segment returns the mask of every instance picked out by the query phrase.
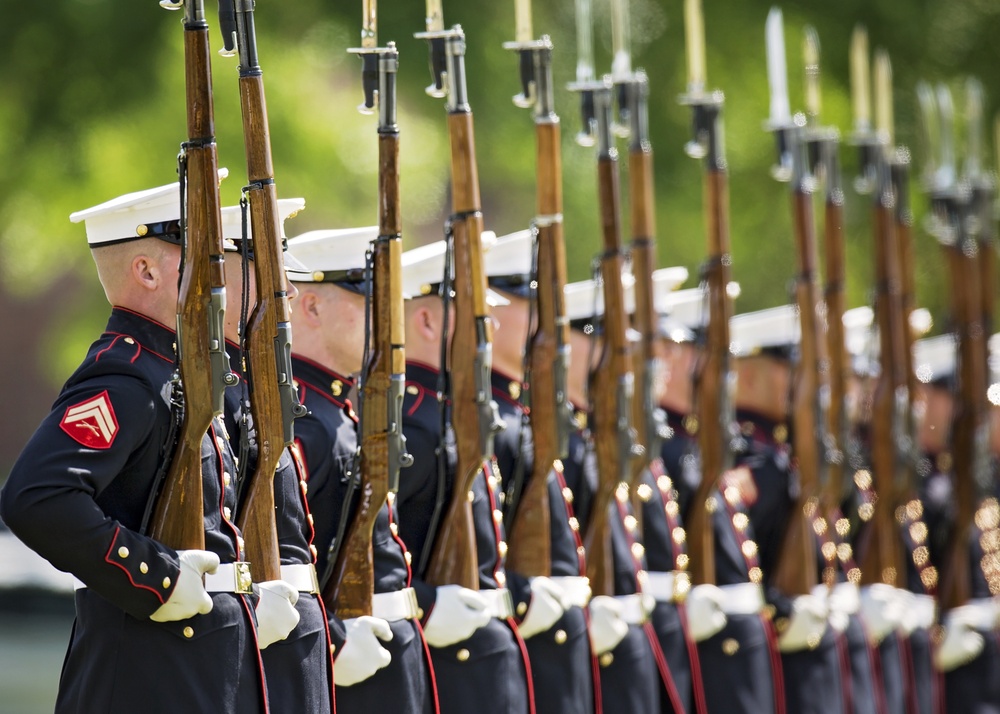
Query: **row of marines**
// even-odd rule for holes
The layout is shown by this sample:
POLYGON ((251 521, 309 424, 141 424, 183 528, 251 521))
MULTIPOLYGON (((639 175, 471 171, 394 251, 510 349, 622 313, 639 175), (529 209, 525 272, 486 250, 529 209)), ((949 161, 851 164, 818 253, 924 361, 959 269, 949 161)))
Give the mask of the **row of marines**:
MULTIPOLYGON (((568 460, 549 474, 552 576, 527 578, 503 567, 513 485, 532 471, 532 437, 523 359, 531 325, 532 233, 483 238, 494 325, 493 394, 506 427, 496 439, 496 456, 470 490, 479 559, 479 589, 430 585, 422 579, 433 541, 434 506, 451 495, 454 438, 448 425, 441 347, 449 326, 443 241, 406 252, 403 261, 407 361, 403 429, 413 461, 381 512, 373 534, 375 587, 372 615, 342 620, 326 610, 319 592, 343 524, 358 504, 356 376, 364 360, 369 289, 365 256, 378 229, 315 231, 289 240, 285 261, 292 304, 294 379, 307 415, 295 421, 295 443, 283 453, 275 481, 282 579, 253 583, 234 516, 257 452, 244 379, 227 391, 226 409, 202 442, 206 551, 174 551, 146 536, 152 486, 163 465, 171 428, 170 385, 176 353, 175 318, 181 237, 177 183, 124 196, 79 213, 112 313, 106 327, 17 461, 1 495, 0 517, 26 544, 77 579, 77 616, 60 679, 57 711, 354 712, 373 706, 408 712, 877 712, 994 711, 1000 704, 997 590, 1000 511, 994 498, 982 502, 971 556, 977 569, 976 605, 962 630, 941 636, 935 623, 932 574, 949 519, 950 482, 946 437, 954 348, 940 339, 917 352, 924 371, 925 492, 901 533, 914 555, 906 589, 860 587, 848 527, 816 528, 816 549, 825 581, 812 595, 789 599, 769 585, 796 484, 788 415, 789 376, 797 338, 794 312, 785 308, 734 317, 731 334, 737 367, 736 414, 741 433, 738 466, 724 474, 714 497, 716 585, 693 585, 686 571, 684 518, 701 477, 691 376, 707 314, 701 289, 678 291, 687 271, 667 268, 654 274, 660 327, 657 399, 669 427, 661 453, 635 484, 620 483, 611 513, 616 595, 591 597, 580 534, 589 520, 598 479, 587 424, 589 363, 601 338, 599 290, 591 280, 567 286, 566 305, 572 328, 568 396, 576 411, 568 460)), ((246 280, 242 211, 223 208, 228 303, 225 330, 233 370, 243 373, 240 304, 255 302, 252 274, 246 280)), ((864 309, 850 313, 856 354, 864 354, 872 315, 864 309)), ((874 497, 864 462, 852 464, 859 514, 874 497)), ((858 368, 855 417, 863 422, 866 372, 858 368)), ((304 200, 280 200, 283 220, 304 207, 304 200)), ((1000 420, 994 419, 992 454, 1000 452, 1000 420)))

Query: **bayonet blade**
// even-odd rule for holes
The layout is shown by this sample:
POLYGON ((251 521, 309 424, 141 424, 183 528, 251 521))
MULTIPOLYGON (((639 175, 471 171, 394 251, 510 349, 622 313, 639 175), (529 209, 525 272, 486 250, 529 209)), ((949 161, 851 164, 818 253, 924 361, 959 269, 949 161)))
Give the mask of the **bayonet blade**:
POLYGON ((515 42, 520 43, 528 43, 534 39, 533 34, 531 7, 531 0, 515 0, 515 42))
POLYGON ((817 31, 811 26, 806 26, 804 31, 803 48, 803 56, 805 75, 805 98, 806 114, 810 121, 814 123, 818 122, 821 111, 820 70, 820 45, 817 31))
POLYGON ((444 22, 442 4, 442 0, 426 0, 426 8, 425 27, 427 32, 440 32, 444 30, 444 22))
POLYGON ((591 4, 590 0, 575 0, 577 27, 577 45, 578 53, 576 71, 576 82, 580 84, 591 83, 595 81, 595 75, 592 38, 592 27, 591 4))
POLYGON ((880 48, 875 52, 874 79, 875 111, 875 123, 878 142, 888 151, 891 151, 894 145, 894 125, 892 75, 891 63, 887 52, 880 48))
POLYGON ((365 49, 373 49, 377 47, 377 0, 362 0, 363 8, 363 22, 361 38, 361 47, 365 49))
POLYGON ((628 79, 632 73, 630 37, 630 22, 628 0, 611 0, 611 23, 613 48, 612 69, 612 78, 616 83, 628 79))
POLYGON ((861 25, 855 27, 851 38, 850 61, 851 91, 853 112, 854 128, 855 133, 860 135, 870 133, 871 127, 868 40, 867 30, 861 25))
POLYGON ((688 82, 688 94, 694 96, 704 93, 707 80, 706 74, 704 21, 701 0, 685 0, 684 13, 687 56, 688 82))

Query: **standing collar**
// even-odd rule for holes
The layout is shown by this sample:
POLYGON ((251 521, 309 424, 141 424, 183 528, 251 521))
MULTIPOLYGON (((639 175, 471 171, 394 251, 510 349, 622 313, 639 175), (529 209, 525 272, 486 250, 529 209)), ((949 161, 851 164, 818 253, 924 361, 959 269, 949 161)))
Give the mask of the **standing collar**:
POLYGON ((115 306, 108 320, 105 332, 111 334, 120 334, 129 336, 136 340, 143 348, 156 353, 168 360, 173 360, 176 353, 176 332, 164 325, 149 317, 123 307, 115 306))

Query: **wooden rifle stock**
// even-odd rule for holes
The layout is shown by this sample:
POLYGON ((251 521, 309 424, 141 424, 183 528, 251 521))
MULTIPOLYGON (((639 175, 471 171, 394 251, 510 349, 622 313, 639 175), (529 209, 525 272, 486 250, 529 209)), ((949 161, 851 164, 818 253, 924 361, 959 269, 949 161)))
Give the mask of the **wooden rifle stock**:
MULTIPOLYGON (((360 498, 352 519, 345 532, 332 573, 323 590, 324 602, 342 619, 371 615, 374 591, 373 532, 376 520, 390 492, 396 489, 393 460, 403 457, 392 449, 393 432, 399 428, 405 358, 401 262, 401 220, 399 182, 399 133, 395 121, 395 107, 380 107, 379 146, 379 237, 373 248, 372 326, 373 346, 365 371, 361 396, 361 423, 360 498)), ((380 70, 382 84, 392 81, 393 89, 379 92, 379 102, 394 102, 395 67, 386 71, 380 70)), ((377 54, 380 64, 395 61, 398 55, 393 48, 377 54)))
POLYGON ((465 37, 458 28, 445 34, 448 84, 448 124, 450 143, 453 215, 451 220, 454 250, 454 285, 455 327, 450 349, 451 419, 457 446, 457 459, 452 495, 442 518, 424 580, 434 585, 457 584, 472 589, 479 589, 479 566, 470 493, 474 480, 493 458, 492 436, 499 427, 495 403, 491 400, 490 379, 492 330, 486 310, 486 281, 482 253, 481 235, 483 228, 473 126, 473 116, 466 99, 464 65, 465 37))
POLYGON ((551 45, 534 51, 538 109, 535 119, 536 149, 536 173, 537 287, 535 291, 537 322, 529 341, 527 371, 531 397, 530 421, 534 448, 534 460, 529 481, 519 499, 509 533, 508 568, 525 576, 551 576, 551 516, 548 485, 551 470, 562 470, 564 421, 567 415, 559 407, 565 405, 567 346, 569 342, 563 291, 566 281, 566 265, 562 218, 562 178, 560 122, 551 105, 551 45))
POLYGON ((278 211, 262 72, 257 62, 252 10, 242 6, 236 12, 239 35, 240 73, 239 80, 248 180, 248 191, 253 247, 253 267, 256 289, 256 303, 246 325, 245 348, 252 415, 258 449, 254 471, 246 477, 245 494, 236 521, 243 534, 247 558, 252 564, 254 581, 261 582, 280 579, 280 556, 277 537, 274 492, 274 477, 283 448, 292 442, 292 418, 305 410, 294 399, 291 382, 291 344, 289 312, 283 263, 283 239, 278 211))
POLYGON ((184 37, 188 144, 183 148, 186 161, 186 204, 185 259, 178 300, 178 331, 177 348, 184 399, 183 417, 178 440, 150 525, 150 536, 175 549, 205 549, 204 512, 201 460, 201 444, 214 416, 221 413, 224 383, 231 379, 222 338, 223 313, 225 306, 222 235, 217 152, 215 144, 209 38, 202 0, 188 0, 185 4, 184 37))
MULTIPOLYGON (((901 290, 891 193, 885 177, 880 177, 875 193, 874 212, 876 295, 876 316, 880 340, 880 371, 873 394, 871 426, 871 462, 877 499, 875 503, 871 526, 866 534, 860 556, 863 585, 880 583, 901 587, 905 574, 905 559, 895 511, 900 497, 900 487, 905 480, 897 440, 905 415, 901 414, 901 388, 905 389, 903 350, 904 338, 899 318, 901 314, 901 290)), ((878 173, 884 173, 886 166, 879 166, 878 173)))
POLYGON ((631 444, 624 437, 630 432, 632 383, 630 347, 626 338, 626 317, 622 279, 624 260, 621 237, 618 163, 610 135, 610 89, 595 90, 599 141, 602 145, 598 160, 598 184, 603 244, 603 253, 600 261, 604 301, 604 331, 599 360, 589 375, 590 406, 598 482, 584 538, 584 546, 587 553, 587 572, 594 595, 614 595, 614 569, 612 555, 610 512, 619 484, 630 475, 631 444))
MULTIPOLYGON (((793 454, 800 485, 798 496, 793 502, 781 544, 772 583, 785 595, 792 596, 809 594, 818 581, 817 562, 813 526, 820 485, 820 471, 826 465, 820 435, 824 427, 817 396, 823 387, 820 369, 823 347, 817 311, 818 299, 816 280, 817 257, 811 194, 804 186, 803 169, 795 172, 791 194, 798 269, 796 281, 796 297, 800 326, 800 353, 792 378, 793 454)), ((793 161, 802 164, 798 155, 793 161)))

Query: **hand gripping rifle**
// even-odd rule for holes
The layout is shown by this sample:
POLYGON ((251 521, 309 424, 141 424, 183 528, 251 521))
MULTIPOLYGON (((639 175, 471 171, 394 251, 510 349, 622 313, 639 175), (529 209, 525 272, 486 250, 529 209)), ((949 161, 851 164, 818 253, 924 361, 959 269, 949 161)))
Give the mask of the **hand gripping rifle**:
MULTIPOLYGON (((793 500, 772 579, 774 586, 787 596, 808 595, 818 581, 815 539, 813 532, 814 519, 823 517, 816 513, 821 480, 825 467, 824 439, 825 423, 819 396, 825 387, 821 371, 824 347, 818 315, 817 256, 812 190, 813 180, 808 171, 805 136, 800 115, 794 119, 788 114, 774 109, 788 106, 787 83, 781 10, 772 9, 767 20, 767 49, 768 71, 771 82, 771 117, 767 127, 775 133, 780 163, 787 160, 797 260, 797 273, 795 281, 796 303, 800 326, 799 357, 794 366, 792 381, 793 452, 795 459, 795 472, 799 481, 798 495, 793 500)), ((783 176, 785 172, 775 171, 775 176, 783 176)))
MULTIPOLYGON (((909 459, 901 444, 909 421, 905 359, 905 326, 900 322, 903 315, 899 258, 895 229, 894 196, 887 153, 886 106, 891 103, 891 77, 887 54, 880 52, 876 56, 875 79, 876 106, 882 119, 876 122, 880 131, 873 132, 866 116, 855 115, 855 142, 860 147, 863 177, 856 184, 872 192, 875 259, 875 312, 880 342, 880 369, 872 399, 871 438, 871 462, 877 498, 870 528, 862 539, 859 557, 863 586, 878 583, 902 587, 905 576, 905 559, 895 510, 911 482, 907 472, 909 459)), ((856 29, 852 47, 852 68, 862 65, 854 74, 868 71, 867 35, 856 29)), ((863 104, 867 110, 867 96, 863 104)))
POLYGON ((732 258, 730 253, 728 184, 722 116, 724 97, 721 91, 706 91, 704 28, 701 0, 685 0, 685 20, 688 66, 688 88, 679 101, 691 107, 693 138, 684 148, 691 158, 704 159, 703 193, 708 257, 701 273, 708 311, 705 341, 696 365, 694 378, 699 447, 702 464, 702 479, 695 493, 686 526, 692 584, 715 584, 713 515, 716 505, 714 495, 720 476, 733 465, 733 448, 739 435, 732 404, 732 389, 734 378, 730 362, 729 320, 732 314, 731 298, 727 291, 730 280, 732 258))
POLYGON ((220 0, 220 14, 226 53, 239 55, 239 79, 248 179, 245 190, 251 216, 256 302, 245 328, 245 351, 252 413, 258 446, 258 457, 254 471, 242 487, 244 494, 236 521, 243 534, 247 558, 253 565, 254 581, 261 582, 280 578, 280 559, 277 540, 274 494, 274 476, 283 448, 293 442, 293 419, 306 413, 293 390, 291 365, 291 330, 283 258, 283 243, 273 171, 262 71, 258 63, 254 21, 254 0, 220 0))
POLYGON ((405 376, 404 328, 401 277, 401 222, 399 184, 399 131, 396 119, 396 86, 398 55, 394 42, 382 47, 377 47, 376 0, 364 0, 364 17, 361 48, 349 50, 361 56, 364 101, 358 110, 369 114, 378 103, 379 179, 379 235, 372 248, 372 281, 371 328, 374 342, 363 367, 358 411, 361 431, 360 460, 360 496, 358 505, 338 545, 332 572, 323 589, 324 603, 343 619, 371 614, 374 583, 372 533, 379 512, 390 494, 398 491, 400 468, 413 464, 412 456, 406 452, 401 426, 405 376))
POLYGON ((617 156, 612 131, 612 85, 608 77, 601 82, 571 85, 573 89, 590 94, 595 114, 594 120, 598 165, 598 183, 603 249, 600 259, 600 274, 603 287, 604 310, 603 337, 600 356, 589 374, 590 418, 596 457, 598 483, 584 537, 584 547, 587 554, 587 575, 595 595, 614 595, 614 571, 612 555, 610 511, 619 485, 631 479, 632 461, 636 454, 635 433, 631 425, 634 384, 631 369, 631 349, 626 336, 627 323, 622 276, 625 258, 621 238, 619 176, 617 156))
POLYGON ((176 549, 205 549, 201 459, 201 442, 214 417, 223 413, 225 388, 236 383, 224 346, 225 285, 217 152, 215 143, 208 25, 205 18, 203 0, 186 0, 174 3, 160 3, 167 9, 184 9, 184 30, 188 141, 181 146, 180 171, 185 193, 182 217, 183 261, 177 313, 177 353, 180 381, 183 386, 183 415, 178 440, 150 525, 150 536, 176 549))
POLYGON ((450 371, 451 420, 457 444, 457 460, 453 493, 436 534, 428 534, 434 544, 424 579, 433 585, 458 584, 471 589, 479 588, 478 560, 471 503, 468 497, 475 478, 493 458, 493 437, 502 426, 491 391, 492 333, 485 302, 486 284, 481 241, 483 226, 473 130, 473 116, 468 102, 464 61, 466 36, 459 25, 445 31, 440 0, 427 0, 427 30, 415 36, 429 40, 433 83, 427 90, 432 96, 445 97, 450 141, 452 188, 452 215, 449 222, 454 254, 455 329, 450 352, 450 364, 441 367, 450 371))
MULTIPOLYGON (((969 212, 973 205, 968 176, 959 180, 953 146, 953 108, 950 91, 941 86, 935 94, 925 83, 918 86, 918 95, 929 151, 927 172, 932 210, 931 229, 943 246, 948 264, 951 301, 951 318, 956 336, 957 384, 951 427, 951 441, 955 487, 955 518, 942 565, 938 598, 942 610, 965 605, 972 593, 972 565, 969 556, 969 540, 979 498, 991 489, 986 460, 986 446, 982 402, 985 398, 986 370, 981 314, 982 297, 979 284, 978 247, 975 236, 970 230, 969 212)), ((981 122, 973 110, 970 119, 981 122)))
POLYGON ((508 503, 508 565, 512 570, 528 576, 551 575, 551 539, 548 482, 552 469, 562 470, 561 460, 567 456, 571 413, 567 400, 566 378, 569 355, 568 323, 566 319, 563 289, 566 282, 566 264, 562 212, 562 172, 559 116, 555 113, 552 73, 552 45, 547 35, 537 40, 532 38, 530 0, 515 0, 515 42, 504 43, 504 48, 518 52, 522 91, 513 101, 520 107, 533 106, 536 142, 536 214, 533 220, 535 232, 535 306, 532 312, 536 317, 528 343, 525 380, 530 387, 530 420, 534 449, 533 469, 526 486, 514 483, 513 496, 508 503))

